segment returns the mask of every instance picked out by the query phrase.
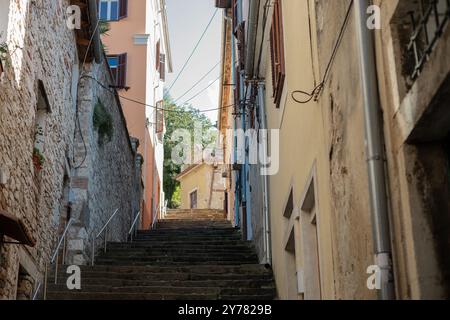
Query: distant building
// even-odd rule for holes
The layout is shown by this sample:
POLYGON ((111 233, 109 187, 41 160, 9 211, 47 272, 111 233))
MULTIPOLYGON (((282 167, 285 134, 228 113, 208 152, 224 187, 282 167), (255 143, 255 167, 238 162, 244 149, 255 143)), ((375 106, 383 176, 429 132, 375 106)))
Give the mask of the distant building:
POLYGON ((142 214, 141 229, 148 229, 160 214, 165 200, 162 189, 163 183, 163 164, 164 158, 163 139, 165 130, 163 104, 166 73, 172 72, 172 63, 169 39, 165 0, 142 0, 138 1, 116 0, 99 0, 99 15, 101 20, 109 22, 110 30, 102 38, 106 48, 109 64, 115 79, 115 85, 119 91, 120 96, 125 97, 122 101, 126 120, 131 135, 139 140, 138 152, 143 155, 144 163, 142 174, 142 178, 144 190, 144 199, 141 210, 142 214), (144 106, 138 102, 148 104, 144 106))
POLYGON ((222 171, 220 167, 205 163, 196 164, 185 167, 182 171, 175 179, 180 182, 181 194, 181 205, 180 209, 201 209, 224 210, 226 197, 225 192, 225 180, 222 176, 222 171))

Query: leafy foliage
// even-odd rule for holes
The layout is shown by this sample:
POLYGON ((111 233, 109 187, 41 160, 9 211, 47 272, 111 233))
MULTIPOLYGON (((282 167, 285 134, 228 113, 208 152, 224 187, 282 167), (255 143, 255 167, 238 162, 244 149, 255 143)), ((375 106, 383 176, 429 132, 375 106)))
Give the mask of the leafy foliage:
POLYGON ((181 171, 181 166, 174 163, 171 159, 172 151, 178 142, 171 139, 175 130, 180 129, 187 129, 193 138, 196 123, 202 125, 203 129, 203 146, 210 144, 215 138, 214 134, 210 134, 214 131, 214 127, 208 117, 191 106, 187 108, 176 105, 171 97, 166 97, 164 103, 165 113, 165 122, 167 130, 164 139, 164 190, 167 200, 168 198, 168 208, 175 208, 180 205, 179 188, 179 183, 174 179, 181 171))
POLYGON ((99 144, 102 145, 106 137, 109 143, 112 139, 114 129, 113 126, 113 121, 112 117, 106 109, 99 98, 94 108, 93 121, 94 128, 98 131, 99 137, 99 144))

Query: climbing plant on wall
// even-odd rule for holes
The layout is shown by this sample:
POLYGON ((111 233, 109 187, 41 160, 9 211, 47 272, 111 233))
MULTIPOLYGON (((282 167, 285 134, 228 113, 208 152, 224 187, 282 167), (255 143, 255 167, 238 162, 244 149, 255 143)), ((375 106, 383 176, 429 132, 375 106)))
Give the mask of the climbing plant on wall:
POLYGON ((94 108, 93 119, 93 124, 99 135, 99 144, 102 145, 105 141, 109 142, 112 140, 114 128, 113 130, 113 120, 111 115, 106 109, 104 105, 100 99, 98 99, 96 104, 94 108))

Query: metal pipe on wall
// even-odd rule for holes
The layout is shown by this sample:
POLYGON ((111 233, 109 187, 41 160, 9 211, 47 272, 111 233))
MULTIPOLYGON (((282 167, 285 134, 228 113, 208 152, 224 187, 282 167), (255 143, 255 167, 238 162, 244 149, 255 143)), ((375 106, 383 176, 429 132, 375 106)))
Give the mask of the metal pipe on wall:
MULTIPOLYGON (((271 244, 270 237, 271 231, 269 211, 269 186, 268 171, 264 168, 260 174, 262 175, 263 183, 263 211, 264 215, 263 226, 265 249, 266 256, 265 259, 265 263, 270 264, 272 259, 271 248, 271 244)), ((267 127, 267 120, 265 107, 265 87, 264 82, 260 82, 258 86, 259 107, 261 116, 261 129, 266 131, 265 133, 266 137, 262 142, 264 162, 263 166, 267 164, 268 149, 267 134, 268 136, 267 127)))
POLYGON ((369 183, 370 199, 372 215, 372 221, 373 237, 376 263, 381 271, 381 279, 380 298, 383 300, 390 300, 395 299, 395 287, 394 289, 391 244, 389 225, 389 215, 384 158, 381 110, 376 66, 374 32, 368 28, 367 23, 368 16, 367 9, 371 5, 369 0, 355 0, 355 19, 358 38, 358 46, 360 58, 361 83, 363 95, 365 129, 369 183))

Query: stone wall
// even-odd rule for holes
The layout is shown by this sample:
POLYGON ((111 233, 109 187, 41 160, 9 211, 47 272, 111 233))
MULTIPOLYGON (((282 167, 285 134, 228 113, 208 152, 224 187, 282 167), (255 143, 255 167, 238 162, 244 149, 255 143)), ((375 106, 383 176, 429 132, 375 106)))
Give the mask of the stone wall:
POLYGON ((74 127, 74 113, 71 89, 72 66, 78 61, 74 33, 66 27, 64 13, 68 1, 42 1, 38 3, 27 0, 11 0, 7 40, 10 58, 0 84, 0 170, 9 177, 5 184, 0 186, 0 208, 21 219, 28 228, 30 233, 36 241, 36 246, 32 248, 9 244, 1 245, 0 272, 0 299, 15 299, 19 265, 24 261, 18 257, 22 249, 30 261, 30 269, 36 269, 38 273, 30 274, 35 280, 41 278, 44 265, 48 259, 51 248, 55 245, 56 226, 53 216, 59 213, 66 158, 70 158, 74 127), (45 160, 42 171, 38 172, 33 165, 32 159, 34 144, 36 109, 38 94, 38 80, 41 80, 46 93, 51 111, 47 114, 44 136, 44 149, 42 150, 45 160))
MULTIPOLYGON (((99 230, 116 208, 121 210, 112 224, 111 240, 125 240, 133 213, 139 210, 140 160, 129 137, 119 101, 114 90, 106 91, 92 81, 85 79, 80 83, 77 107, 77 86, 79 74, 79 61, 74 31, 67 29, 65 13, 69 0, 53 1, 10 0, 10 9, 7 38, 9 52, 8 63, 0 81, 0 172, 5 181, 0 186, 0 209, 22 220, 37 244, 32 248, 20 245, 0 244, 0 299, 30 298, 29 288, 43 279, 44 267, 56 246, 56 241, 69 217, 74 218, 74 226, 69 230, 67 263, 85 263, 90 255, 88 238, 95 231, 99 230), (101 99, 111 119, 113 134, 110 142, 98 143, 98 134, 94 128, 92 118, 94 106, 97 98, 101 99), (33 163, 33 152, 36 142, 37 105, 42 105, 44 99, 38 102, 40 89, 48 101, 43 119, 42 151, 45 161, 40 171, 33 163)), ((106 61, 99 65, 86 65, 81 69, 107 85, 112 80, 106 61)))
MULTIPOLYGON (((75 139, 75 161, 76 165, 73 174, 73 217, 76 222, 69 235, 68 260, 76 264, 84 264, 90 261, 91 247, 93 236, 98 234, 100 230, 118 208, 118 212, 112 220, 108 228, 107 241, 125 241, 135 214, 139 211, 140 185, 140 169, 141 165, 140 156, 136 155, 137 143, 130 140, 127 129, 119 98, 115 90, 108 86, 113 83, 105 57, 100 65, 93 64, 85 67, 79 87, 79 118, 82 135, 78 132, 75 139), (93 123, 96 116, 107 117, 113 133, 110 137, 102 129, 98 129, 93 123), (103 109, 104 115, 98 114, 103 109)), ((101 245, 104 234, 96 240, 96 246, 101 245)))

